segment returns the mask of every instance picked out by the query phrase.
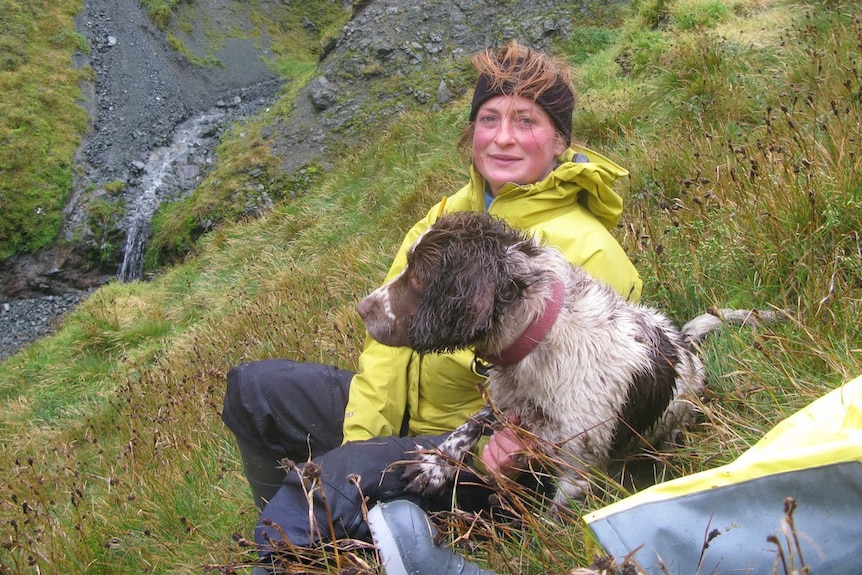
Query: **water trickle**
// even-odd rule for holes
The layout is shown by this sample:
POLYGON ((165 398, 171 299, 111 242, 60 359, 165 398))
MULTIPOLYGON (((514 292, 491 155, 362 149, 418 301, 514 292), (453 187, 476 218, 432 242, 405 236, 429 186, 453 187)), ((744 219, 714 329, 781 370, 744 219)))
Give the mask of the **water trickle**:
POLYGON ((213 128, 224 116, 223 112, 215 110, 180 124, 177 128, 170 144, 152 150, 145 164, 139 168, 142 173, 139 186, 134 189, 127 200, 127 211, 124 226, 127 232, 123 260, 118 271, 118 278, 124 282, 140 279, 143 275, 144 257, 150 233, 151 220, 160 204, 166 200, 176 200, 192 190, 197 183, 198 170, 195 161, 203 150, 211 149, 217 136, 213 128))

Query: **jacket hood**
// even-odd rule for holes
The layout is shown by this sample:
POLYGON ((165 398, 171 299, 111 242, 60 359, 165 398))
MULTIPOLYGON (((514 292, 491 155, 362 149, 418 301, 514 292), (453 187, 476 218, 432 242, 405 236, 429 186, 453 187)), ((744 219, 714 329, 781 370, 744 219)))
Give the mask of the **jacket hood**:
MULTIPOLYGON (((621 216, 623 207, 623 197, 611 188, 618 178, 627 176, 629 172, 617 164, 596 152, 585 147, 571 146, 563 155, 563 161, 542 180, 530 185, 505 184, 497 193, 497 198, 503 199, 511 196, 529 197, 533 202, 547 204, 547 209, 557 210, 564 205, 570 205, 576 202, 580 203, 608 229, 615 228, 621 216)), ((471 165, 470 174, 474 190, 484 190, 485 185, 484 177, 471 165)))

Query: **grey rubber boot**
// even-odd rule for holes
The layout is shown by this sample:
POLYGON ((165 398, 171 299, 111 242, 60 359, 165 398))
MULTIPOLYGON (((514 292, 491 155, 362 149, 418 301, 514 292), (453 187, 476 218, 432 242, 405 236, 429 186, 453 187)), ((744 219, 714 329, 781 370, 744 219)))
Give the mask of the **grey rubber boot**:
POLYGON ((271 458, 259 455, 241 442, 237 441, 238 450, 243 464, 243 470, 251 488, 255 504, 262 511, 266 504, 281 487, 285 476, 285 471, 278 467, 278 462, 271 458))
POLYGON ((447 547, 436 545, 435 540, 437 531, 424 511, 418 506, 407 500, 396 500, 386 503, 380 502, 368 512, 368 522, 375 545, 379 552, 387 575, 496 575, 493 571, 481 569, 447 547))

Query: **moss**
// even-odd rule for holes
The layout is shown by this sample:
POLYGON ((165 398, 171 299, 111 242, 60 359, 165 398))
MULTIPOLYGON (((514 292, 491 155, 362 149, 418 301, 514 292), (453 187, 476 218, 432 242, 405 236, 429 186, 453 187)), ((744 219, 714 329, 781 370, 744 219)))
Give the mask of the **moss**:
POLYGON ((114 180, 104 185, 104 189, 108 194, 112 196, 116 196, 124 192, 127 186, 125 181, 119 180, 114 180))

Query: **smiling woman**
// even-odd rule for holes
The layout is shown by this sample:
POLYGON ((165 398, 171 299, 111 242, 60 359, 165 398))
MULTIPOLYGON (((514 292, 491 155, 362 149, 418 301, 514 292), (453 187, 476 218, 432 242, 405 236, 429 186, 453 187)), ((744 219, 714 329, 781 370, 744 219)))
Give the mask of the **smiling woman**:
POLYGON ((572 115, 575 99, 568 68, 560 66, 553 68, 544 67, 525 68, 521 54, 516 50, 496 58, 483 55, 474 60, 480 76, 473 94, 470 117, 472 134, 472 152, 474 165, 486 178, 491 194, 495 196, 504 183, 526 184, 541 180, 555 167, 558 158, 572 142, 572 115), (513 66, 512 60, 521 60, 513 66))
POLYGON ((498 95, 487 100, 479 109, 473 139, 474 167, 484 174, 491 194, 496 195, 505 183, 524 184, 543 179, 555 166, 558 158, 565 150, 568 144, 560 138, 549 114, 527 98, 498 95))
MULTIPOLYGON (((388 470, 393 463, 409 458, 414 449, 435 447, 485 403, 481 393, 487 370, 477 363, 471 350, 422 355, 406 347, 390 346, 368 339, 356 373, 321 364, 275 359, 240 364, 229 372, 222 419, 235 434, 245 472, 262 515, 255 534, 265 561, 279 563, 280 545, 311 546, 337 538, 369 539, 371 533, 362 516, 365 503, 407 497, 408 479, 388 470), (312 461, 285 472, 276 461, 312 461), (322 488, 310 488, 307 470, 322 488)), ((403 271, 411 255, 410 246, 444 214, 456 212, 488 212, 546 244, 558 247, 566 259, 610 286, 630 302, 640 299, 641 278, 609 230, 617 224, 623 203, 610 185, 628 172, 598 153, 570 145, 575 95, 568 66, 554 58, 511 41, 500 49, 483 51, 472 60, 479 75, 467 128, 473 157, 468 184, 433 207, 406 235, 387 276, 387 281, 403 271)), ((473 478, 471 485, 458 484, 456 497, 465 508, 487 508, 490 489, 473 478)), ((511 448, 493 460, 502 473, 515 463, 511 448)), ((429 510, 448 506, 453 492, 440 497, 423 501, 429 510)), ((494 434, 488 441, 496 447, 512 444, 505 435, 494 434)))

